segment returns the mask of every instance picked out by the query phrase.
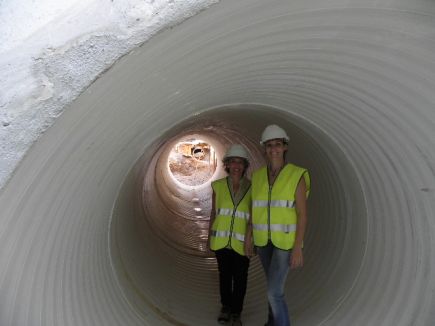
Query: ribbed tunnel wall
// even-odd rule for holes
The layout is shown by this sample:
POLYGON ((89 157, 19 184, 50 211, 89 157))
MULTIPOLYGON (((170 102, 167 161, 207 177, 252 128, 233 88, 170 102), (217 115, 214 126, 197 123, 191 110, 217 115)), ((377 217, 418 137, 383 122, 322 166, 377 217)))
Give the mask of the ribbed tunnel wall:
MULTIPOLYGON (((264 163, 258 141, 263 127, 272 122, 285 127, 291 138, 288 160, 309 168, 314 183, 309 204, 309 226, 305 243, 306 264, 302 270, 290 273, 286 294, 295 325, 432 325, 435 321, 435 255, 434 250, 435 170, 435 3, 428 1, 227 1, 225 0, 172 29, 161 33, 122 59, 91 85, 34 145, 0 195, 0 325, 214 325, 218 304, 216 261, 204 250, 210 190, 209 183, 194 189, 181 188, 168 174, 167 157, 172 146, 180 139, 194 135, 211 143, 220 158, 230 142, 241 142, 250 149, 253 169, 264 163)), ((243 319, 246 325, 261 325, 266 316, 265 282, 257 258, 253 258, 243 319)), ((224 175, 220 165, 214 178, 224 175)))

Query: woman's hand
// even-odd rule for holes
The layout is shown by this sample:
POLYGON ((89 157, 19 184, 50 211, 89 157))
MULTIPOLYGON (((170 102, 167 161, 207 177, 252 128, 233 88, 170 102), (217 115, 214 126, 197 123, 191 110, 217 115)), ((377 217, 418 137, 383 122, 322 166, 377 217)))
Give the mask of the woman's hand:
POLYGON ((293 248, 289 264, 291 269, 294 269, 303 267, 303 255, 302 248, 293 248))
POLYGON ((245 255, 249 258, 253 257, 254 255, 254 250, 253 246, 252 241, 249 240, 244 242, 244 249, 245 255))
POLYGON ((249 220, 246 230, 244 242, 244 249, 245 255, 249 258, 253 257, 255 255, 253 242, 252 225, 251 220, 249 220))
POLYGON ((296 190, 296 204, 297 220, 296 233, 294 245, 292 251, 291 258, 289 262, 290 268, 294 269, 303 267, 304 262, 303 259, 303 250, 302 250, 305 231, 307 222, 307 218, 306 199, 307 189, 304 177, 301 177, 296 190))

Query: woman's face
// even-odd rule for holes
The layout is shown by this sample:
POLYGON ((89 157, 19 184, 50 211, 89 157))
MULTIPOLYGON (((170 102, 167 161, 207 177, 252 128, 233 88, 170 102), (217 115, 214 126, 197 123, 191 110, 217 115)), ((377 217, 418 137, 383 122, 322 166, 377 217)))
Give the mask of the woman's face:
POLYGON ((240 178, 244 175, 243 174, 245 167, 245 163, 243 159, 241 158, 236 157, 232 157, 230 158, 229 158, 226 164, 226 168, 227 167, 229 171, 229 175, 232 177, 236 177, 240 178))
POLYGON ((282 139, 273 139, 268 141, 264 144, 265 148, 266 156, 269 161, 279 161, 284 160, 284 154, 286 150, 287 152, 287 144, 284 143, 282 139))

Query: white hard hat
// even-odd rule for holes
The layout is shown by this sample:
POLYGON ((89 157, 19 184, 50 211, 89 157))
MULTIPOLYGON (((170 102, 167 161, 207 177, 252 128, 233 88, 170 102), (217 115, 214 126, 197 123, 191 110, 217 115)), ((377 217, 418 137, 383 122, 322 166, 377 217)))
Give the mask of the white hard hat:
POLYGON ((234 157, 238 157, 246 159, 248 162, 249 160, 249 158, 248 153, 244 146, 243 146, 239 144, 233 144, 227 151, 223 158, 224 162, 227 158, 234 157))
POLYGON ((276 125, 268 125, 264 130, 262 134, 260 144, 262 144, 262 145, 266 142, 273 139, 282 139, 286 142, 288 142, 289 138, 285 131, 280 127, 276 125))

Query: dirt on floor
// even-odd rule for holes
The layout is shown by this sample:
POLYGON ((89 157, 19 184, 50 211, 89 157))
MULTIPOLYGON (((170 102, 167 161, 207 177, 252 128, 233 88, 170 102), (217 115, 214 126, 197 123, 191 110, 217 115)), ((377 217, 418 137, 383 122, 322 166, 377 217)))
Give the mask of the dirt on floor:
POLYGON ((169 167, 174 177, 180 182, 187 185, 191 186, 195 186, 203 184, 211 178, 214 172, 215 168, 211 162, 210 164, 207 156, 202 160, 198 160, 192 157, 185 156, 179 153, 173 152, 169 158, 169 167))

